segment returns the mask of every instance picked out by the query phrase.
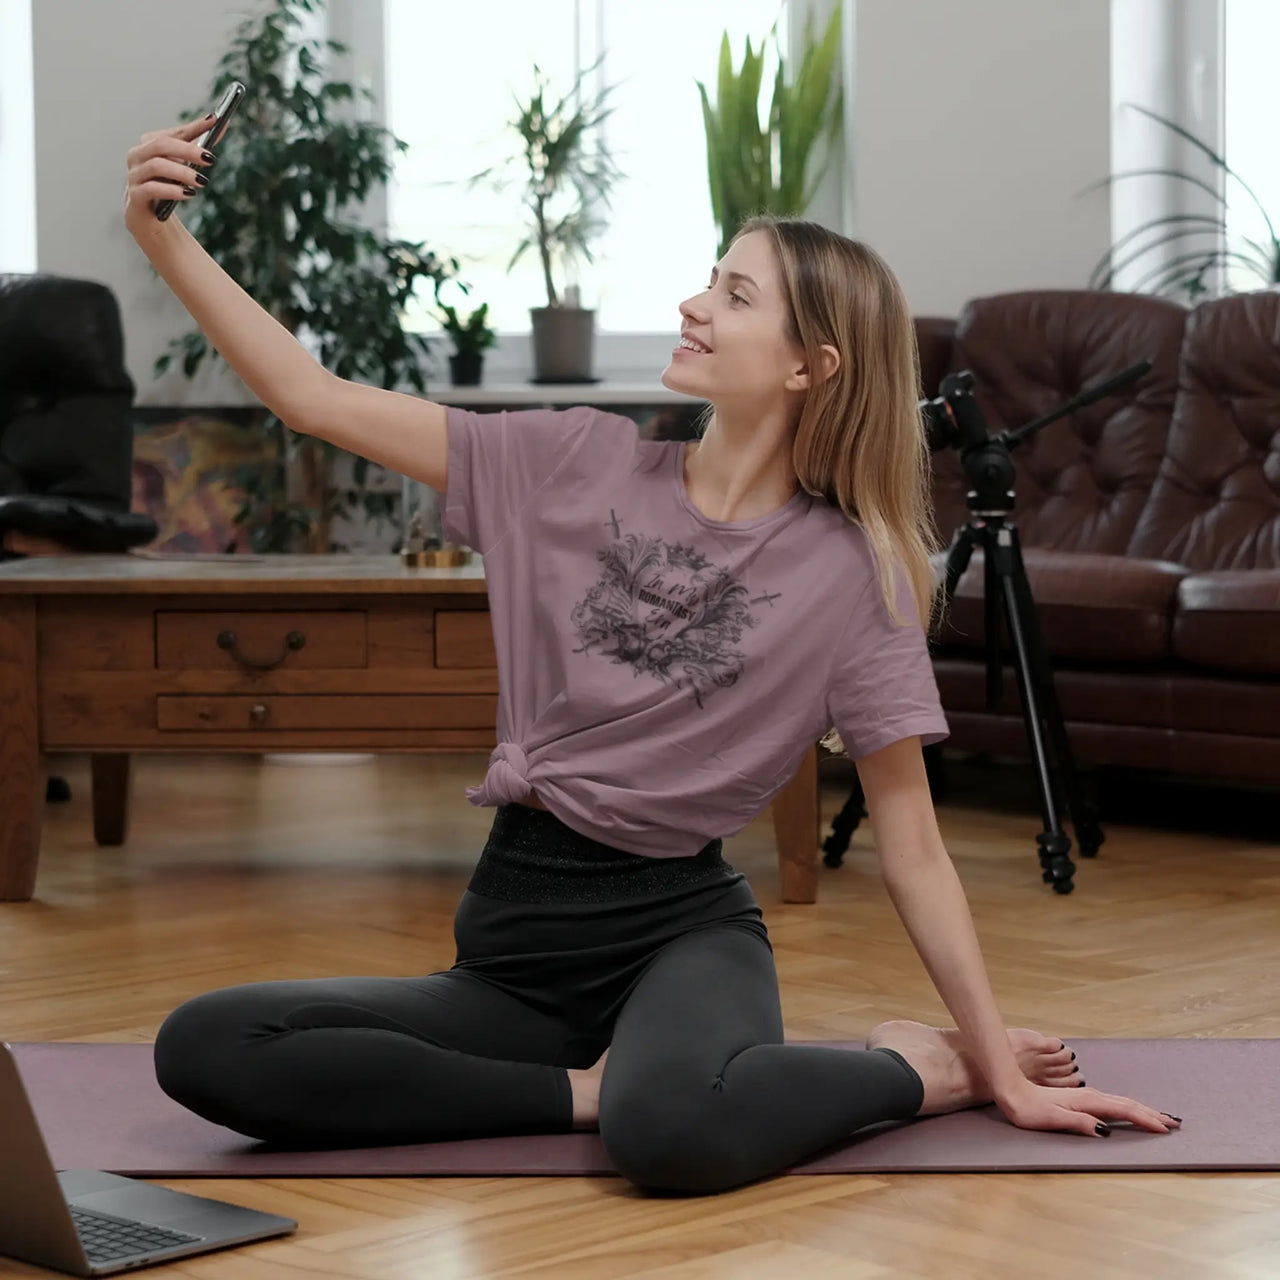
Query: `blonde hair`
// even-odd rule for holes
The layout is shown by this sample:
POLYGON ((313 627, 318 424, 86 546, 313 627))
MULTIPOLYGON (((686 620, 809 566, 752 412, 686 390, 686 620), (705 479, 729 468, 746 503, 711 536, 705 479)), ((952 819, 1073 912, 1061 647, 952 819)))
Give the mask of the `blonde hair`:
MULTIPOLYGON (((929 557, 944 548, 934 522, 929 454, 924 422, 918 406, 922 393, 915 327, 902 287, 886 262, 870 246, 803 219, 761 214, 743 222, 733 240, 755 231, 768 232, 774 245, 788 311, 788 337, 804 351, 811 368, 822 369, 821 346, 829 343, 841 353, 840 367, 831 377, 811 384, 800 411, 793 442, 793 463, 801 488, 839 508, 865 531, 876 559, 880 585, 891 619, 900 626, 908 621, 898 607, 894 581, 898 565, 905 571, 920 622, 929 638, 935 637, 942 623, 940 581, 936 583, 929 557)), ((829 751, 846 753, 834 727, 820 741, 829 751)), ((712 407, 699 419, 699 435, 714 412, 712 407)))

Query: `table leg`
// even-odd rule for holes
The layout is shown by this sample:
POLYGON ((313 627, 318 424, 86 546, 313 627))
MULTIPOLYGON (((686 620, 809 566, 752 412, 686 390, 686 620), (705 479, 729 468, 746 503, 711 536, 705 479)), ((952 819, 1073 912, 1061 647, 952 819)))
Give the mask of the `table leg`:
POLYGON ((0 901, 27 901, 32 897, 36 876, 45 788, 45 767, 40 750, 37 700, 35 602, 32 596, 0 595, 0 901))
POLYGON ((100 846, 117 846, 124 843, 128 827, 131 757, 129 753, 93 753, 91 760, 93 821, 95 841, 100 846))
POLYGON ((812 903, 816 901, 820 819, 820 791, 817 762, 817 745, 810 746, 791 784, 773 800, 772 811, 776 843, 778 848, 781 895, 784 902, 812 903))

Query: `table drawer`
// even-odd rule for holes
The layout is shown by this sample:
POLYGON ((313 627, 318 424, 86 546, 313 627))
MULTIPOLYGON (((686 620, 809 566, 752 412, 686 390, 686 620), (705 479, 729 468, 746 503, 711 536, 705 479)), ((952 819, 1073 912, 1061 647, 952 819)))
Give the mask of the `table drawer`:
POLYGON ((364 610, 244 611, 180 611, 158 610, 155 615, 156 668, 164 670, 226 670, 246 672, 307 669, 359 669, 368 666, 367 616, 364 610))
POLYGON ((162 731, 279 731, 443 729, 494 729, 497 717, 497 695, 361 695, 268 695, 259 697, 240 695, 159 695, 156 699, 156 727, 162 731))
POLYGON ((496 668, 497 662, 490 610, 471 610, 461 611, 437 610, 435 614, 435 633, 436 667, 441 668, 472 669, 477 668, 496 668))

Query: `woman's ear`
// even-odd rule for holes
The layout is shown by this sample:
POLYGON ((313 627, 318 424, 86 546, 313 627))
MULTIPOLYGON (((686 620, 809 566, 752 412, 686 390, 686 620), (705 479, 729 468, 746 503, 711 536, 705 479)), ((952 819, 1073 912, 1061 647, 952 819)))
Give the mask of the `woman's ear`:
MULTIPOLYGON (((823 344, 820 349, 822 361, 822 372, 817 382, 822 382, 833 376, 840 366, 840 355, 836 348, 829 344, 823 344)), ((792 382, 788 385, 788 389, 808 389, 810 385, 810 367, 806 363, 794 376, 792 382)))

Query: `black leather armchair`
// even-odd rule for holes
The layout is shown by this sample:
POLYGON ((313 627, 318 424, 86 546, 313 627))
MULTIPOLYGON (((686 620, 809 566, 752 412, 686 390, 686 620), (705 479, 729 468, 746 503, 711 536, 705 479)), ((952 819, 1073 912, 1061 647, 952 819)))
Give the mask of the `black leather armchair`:
POLYGON ((131 512, 132 409, 135 387, 123 363, 123 340, 119 309, 113 292, 104 284, 46 273, 0 274, 0 559, 52 552, 121 551, 153 540, 159 529, 148 515, 131 512))
MULTIPOLYGON (((46 273, 0 274, 0 561, 32 555, 123 551, 154 539, 159 529, 151 516, 130 512, 134 385, 123 363, 123 337, 118 304, 110 288, 99 283, 46 273)), ((50 776, 46 796, 53 801, 71 796, 64 778, 50 776)))

